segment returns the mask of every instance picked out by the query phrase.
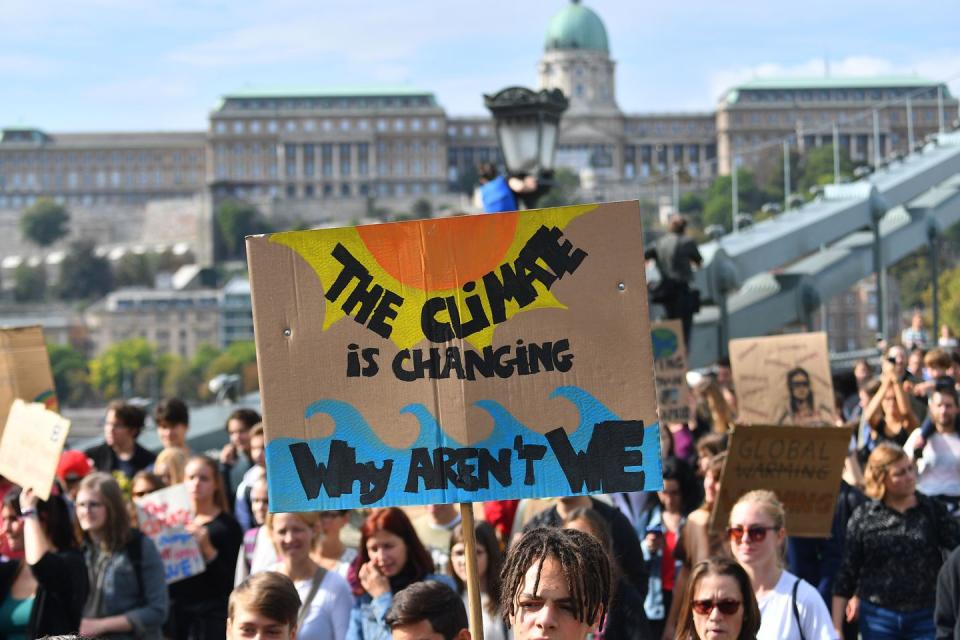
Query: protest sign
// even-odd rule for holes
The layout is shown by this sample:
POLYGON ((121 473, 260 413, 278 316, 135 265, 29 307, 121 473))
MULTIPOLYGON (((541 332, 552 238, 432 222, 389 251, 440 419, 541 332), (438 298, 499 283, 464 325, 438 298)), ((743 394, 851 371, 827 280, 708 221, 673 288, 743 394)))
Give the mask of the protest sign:
POLYGON ((658 430, 639 209, 636 201, 276 234, 247 238, 264 425, 271 510, 290 511, 444 503, 655 489, 661 485, 658 430))
POLYGON ((834 394, 828 354, 827 335, 821 332, 738 339, 730 341, 729 350, 733 377, 739 403, 739 422, 746 424, 784 425, 831 425, 835 423, 834 394))
POLYGON ((654 360, 655 378, 660 420, 664 422, 686 422, 690 419, 689 391, 686 381, 687 363, 681 320, 668 320, 651 324, 651 340, 654 360))
POLYGON ((0 438, 0 474, 21 487, 33 489, 38 498, 45 500, 49 498, 57 467, 70 427, 70 421, 48 409, 42 403, 28 403, 16 398, 9 411, 5 427, 0 438))
POLYGON ((154 541, 164 563, 166 580, 168 584, 202 573, 205 569, 205 563, 198 544, 192 534, 186 531, 185 526, 193 520, 193 514, 185 483, 180 483, 148 494, 135 500, 140 530, 154 541))
POLYGON ((721 477, 720 488, 711 517, 711 530, 716 533, 726 530, 731 508, 744 493, 754 489, 767 489, 775 492, 785 508, 788 535, 798 537, 829 537, 845 459, 853 430, 847 427, 798 427, 737 425, 730 436, 729 446, 721 477))
POLYGON ((46 347, 41 326, 30 326, 28 327, 6 328, 0 329, 0 428, 6 424, 7 414, 15 399, 19 398, 28 403, 40 403, 53 412, 59 411, 46 347))

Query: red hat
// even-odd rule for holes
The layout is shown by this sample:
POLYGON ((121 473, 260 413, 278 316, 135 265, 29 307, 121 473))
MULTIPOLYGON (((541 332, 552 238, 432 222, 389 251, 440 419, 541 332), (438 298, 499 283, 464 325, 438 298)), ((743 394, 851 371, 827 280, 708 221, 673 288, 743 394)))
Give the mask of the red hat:
POLYGON ((62 453, 56 472, 57 477, 63 482, 80 480, 92 471, 91 462, 83 452, 75 450, 67 450, 62 453))

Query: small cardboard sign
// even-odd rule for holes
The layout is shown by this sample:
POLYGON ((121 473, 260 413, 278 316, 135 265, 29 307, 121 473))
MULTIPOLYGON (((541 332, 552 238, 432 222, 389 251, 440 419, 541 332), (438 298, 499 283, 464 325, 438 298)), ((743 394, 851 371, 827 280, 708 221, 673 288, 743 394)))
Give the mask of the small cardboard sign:
POLYGON ((186 531, 185 526, 194 519, 186 485, 180 483, 148 494, 135 500, 140 530, 155 542, 164 564, 166 581, 169 584, 204 572, 206 567, 198 544, 192 534, 186 531))
POLYGON ((644 490, 661 486, 658 430, 639 206, 635 201, 275 234, 247 238, 271 509, 279 512, 409 505, 644 490))
POLYGON ((835 424, 834 392, 828 354, 827 333, 815 332, 730 340, 729 347, 732 371, 739 407, 738 422, 745 424, 825 426, 835 424))
POLYGON ((42 403, 28 403, 16 398, 7 416, 6 425, 0 438, 0 474, 21 487, 33 489, 37 497, 43 500, 49 499, 57 467, 70 427, 70 421, 48 409, 42 403))
POLYGON ((728 524, 730 511, 740 496, 753 489, 767 489, 775 492, 785 509, 787 534, 796 537, 829 537, 845 459, 853 428, 825 427, 821 428, 737 425, 731 434, 728 451, 721 477, 720 489, 711 517, 711 532, 723 532, 728 524))
POLYGON ((42 329, 39 325, 26 327, 0 328, 0 428, 6 424, 8 412, 15 399, 19 398, 29 403, 41 403, 49 410, 55 412, 59 410, 47 351, 42 329))
POLYGON ((681 320, 667 320, 651 324, 651 339, 653 351, 656 386, 660 420, 664 422, 686 422, 690 419, 689 390, 686 382, 687 362, 681 320))

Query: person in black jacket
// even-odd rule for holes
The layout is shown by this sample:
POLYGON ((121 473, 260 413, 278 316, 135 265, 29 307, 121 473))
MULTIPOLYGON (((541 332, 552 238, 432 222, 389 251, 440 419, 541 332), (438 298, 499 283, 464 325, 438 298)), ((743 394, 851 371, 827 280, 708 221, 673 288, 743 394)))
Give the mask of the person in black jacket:
POLYGON ((934 618, 936 627, 936 640, 949 640, 960 637, 960 603, 960 548, 956 548, 947 558, 938 575, 934 618))
POLYGON ((124 478, 117 478, 123 489, 124 485, 123 479, 128 484, 136 473, 151 466, 157 456, 138 444, 136 440, 144 426, 146 414, 140 407, 120 401, 114 401, 109 404, 104 425, 104 433, 105 443, 87 450, 86 455, 91 459, 98 470, 109 473, 115 477, 119 474, 124 478))
POLYGON ((1 532, 7 538, 11 549, 24 552, 24 559, 0 563, 0 636, 8 638, 19 636, 28 638, 77 633, 88 592, 88 578, 83 557, 79 550, 67 504, 61 495, 51 495, 48 501, 38 500, 31 490, 23 491, 17 486, 6 494, 3 503, 1 532))

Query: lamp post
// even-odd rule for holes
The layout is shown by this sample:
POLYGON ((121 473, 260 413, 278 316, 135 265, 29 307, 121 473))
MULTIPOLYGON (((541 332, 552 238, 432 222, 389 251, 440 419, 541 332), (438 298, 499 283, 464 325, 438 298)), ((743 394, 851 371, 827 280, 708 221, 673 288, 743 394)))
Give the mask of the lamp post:
POLYGON ((560 89, 533 91, 527 88, 514 86, 506 88, 492 95, 484 95, 484 103, 493 115, 500 149, 510 177, 524 179, 525 187, 517 192, 517 196, 528 209, 535 206, 537 199, 548 191, 552 185, 554 162, 560 120, 569 103, 560 89))

